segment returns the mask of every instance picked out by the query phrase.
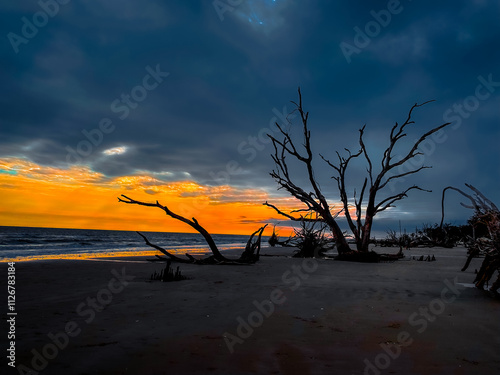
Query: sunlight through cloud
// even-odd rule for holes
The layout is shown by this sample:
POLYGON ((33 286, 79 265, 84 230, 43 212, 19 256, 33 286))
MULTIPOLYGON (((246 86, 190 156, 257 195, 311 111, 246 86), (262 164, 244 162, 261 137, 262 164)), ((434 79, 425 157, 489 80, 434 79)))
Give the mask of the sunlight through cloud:
POLYGON ((121 147, 117 147, 108 149, 103 151, 103 154, 110 156, 111 155, 119 155, 123 154, 127 151, 127 147, 123 146, 121 147))

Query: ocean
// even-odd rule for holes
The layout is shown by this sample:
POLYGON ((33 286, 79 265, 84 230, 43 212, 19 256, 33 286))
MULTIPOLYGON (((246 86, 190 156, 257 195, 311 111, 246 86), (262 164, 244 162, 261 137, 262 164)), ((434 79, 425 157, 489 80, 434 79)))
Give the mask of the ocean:
MULTIPOLYGON (((14 227, 0 226, 0 261, 15 259, 15 260, 66 258, 102 255, 132 255, 147 252, 151 254, 161 254, 160 252, 146 245, 143 240, 136 232, 130 231, 47 228, 14 227)), ((194 255, 209 253, 210 251, 203 237, 197 233, 143 232, 142 233, 152 242, 176 254, 183 254, 187 252, 194 255)), ((221 251, 227 251, 239 247, 244 247, 248 239, 247 235, 224 235, 216 234, 212 236, 221 251)), ((268 239, 263 237, 263 243, 268 239)))

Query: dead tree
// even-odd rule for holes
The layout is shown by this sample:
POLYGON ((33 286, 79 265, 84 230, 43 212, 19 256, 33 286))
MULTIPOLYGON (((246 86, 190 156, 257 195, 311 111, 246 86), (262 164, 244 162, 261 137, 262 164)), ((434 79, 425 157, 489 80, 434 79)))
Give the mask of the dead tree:
POLYGON ((443 189, 442 198, 442 217, 440 226, 443 227, 444 215, 444 206, 445 194, 448 189, 456 191, 468 199, 472 203, 469 205, 462 203, 460 205, 474 210, 474 214, 469 221, 473 226, 480 225, 485 225, 489 234, 489 240, 485 241, 481 239, 474 238, 468 245, 469 255, 467 260, 461 271, 465 271, 469 266, 472 259, 482 253, 484 253, 485 257, 474 281, 477 288, 483 289, 485 284, 488 283, 497 270, 499 273, 496 280, 491 286, 490 291, 495 292, 500 288, 500 211, 496 205, 482 194, 478 189, 469 184, 465 184, 473 193, 472 195, 466 193, 460 189, 450 186, 443 189))
POLYGON ((169 216, 177 220, 184 222, 199 232, 203 236, 213 255, 203 259, 198 259, 187 253, 185 254, 187 258, 182 258, 175 255, 163 248, 150 242, 142 233, 137 232, 144 240, 147 245, 156 249, 166 256, 168 260, 185 263, 206 264, 251 264, 258 261, 260 254, 261 236, 267 224, 251 234, 244 251, 239 259, 230 259, 225 257, 219 250, 215 242, 210 234, 206 229, 202 227, 194 217, 190 220, 173 212, 166 206, 162 205, 157 201, 154 203, 150 203, 138 201, 123 195, 118 198, 119 202, 150 207, 156 207, 161 209, 169 216))
POLYGON ((287 213, 267 202, 263 203, 293 221, 309 220, 302 213, 315 213, 320 217, 316 220, 322 221, 328 225, 332 232, 339 254, 352 252, 342 231, 337 222, 338 215, 343 212, 349 228, 353 235, 356 245, 356 251, 360 253, 368 253, 373 220, 376 214, 392 207, 394 203, 406 197, 408 192, 412 190, 429 191, 414 185, 396 194, 389 194, 382 198, 377 200, 377 194, 394 183, 398 179, 417 173, 430 166, 423 166, 402 172, 400 168, 412 159, 419 155, 423 155, 419 150, 420 144, 431 135, 450 124, 445 123, 430 130, 421 136, 404 156, 400 157, 393 155, 394 150, 399 141, 406 136, 406 127, 414 123, 412 116, 414 110, 432 101, 412 106, 405 121, 401 126, 397 122, 391 129, 388 146, 383 153, 380 172, 375 175, 372 160, 368 153, 363 139, 365 126, 360 129, 359 140, 360 149, 355 154, 346 148, 347 156, 343 156, 337 151, 338 165, 319 155, 336 172, 332 178, 336 181, 343 209, 332 212, 333 208, 322 193, 315 176, 312 163, 313 157, 310 141, 311 134, 308 125, 308 119, 309 113, 303 110, 301 92, 298 88, 299 103, 291 102, 296 106, 295 110, 300 114, 303 131, 303 146, 304 150, 300 150, 293 141, 289 132, 276 123, 277 127, 283 136, 282 140, 270 135, 274 148, 273 159, 276 167, 270 174, 276 181, 280 189, 284 189, 307 206, 303 209, 297 210, 287 213), (359 195, 353 190, 354 205, 351 204, 346 183, 346 174, 352 160, 363 157, 367 165, 367 175, 364 179, 359 195), (304 165, 312 189, 309 191, 297 185, 292 179, 286 159, 289 155, 304 165), (349 209, 354 208, 354 215, 349 209))

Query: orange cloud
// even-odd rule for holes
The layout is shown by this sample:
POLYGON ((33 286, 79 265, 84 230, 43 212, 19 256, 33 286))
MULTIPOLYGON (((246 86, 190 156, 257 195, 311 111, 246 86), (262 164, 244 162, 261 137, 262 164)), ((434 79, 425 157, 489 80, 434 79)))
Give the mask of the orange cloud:
MULTIPOLYGON (((17 226, 155 231, 182 232, 193 232, 191 228, 185 224, 168 217, 159 209, 118 203, 117 197, 124 194, 138 200, 153 202, 157 200, 166 205, 173 211, 187 217, 195 217, 210 233, 241 234, 249 234, 271 219, 284 220, 271 209, 261 204, 270 199, 268 193, 261 189, 240 189, 229 186, 214 187, 201 185, 193 181, 167 182, 144 172, 140 174, 115 178, 109 178, 84 166, 74 166, 69 169, 41 166, 22 159, 0 159, 0 194, 2 201, 0 208, 0 225, 17 226)), ((289 198, 271 199, 282 207, 297 207, 297 202, 289 198)))

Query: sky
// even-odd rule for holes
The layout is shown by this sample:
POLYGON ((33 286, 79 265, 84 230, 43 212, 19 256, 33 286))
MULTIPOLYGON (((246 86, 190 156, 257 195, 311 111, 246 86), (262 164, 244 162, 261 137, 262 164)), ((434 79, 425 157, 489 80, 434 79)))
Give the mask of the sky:
MULTIPOLYGON (((319 153, 336 163, 336 150, 345 155, 345 148, 357 152, 359 129, 366 124, 365 143, 375 166, 379 166, 393 124, 404 122, 412 104, 436 100, 414 111, 413 121, 395 154, 403 155, 424 132, 449 121, 450 125, 423 144, 413 167, 432 166, 380 193, 380 198, 416 184, 433 192, 412 191, 407 198, 379 215, 374 229, 381 233, 402 226, 411 230, 417 225, 439 222, 441 191, 446 186, 464 187, 464 183, 472 184, 500 205, 499 123, 500 93, 500 1, 357 1, 239 0, 201 1, 187 0, 151 1, 114 0, 103 1, 45 0, 1 3, 0 77, 3 89, 0 93, 0 225, 191 232, 185 224, 167 218, 160 210, 117 203, 122 193, 135 199, 161 203, 182 215, 193 216, 212 233, 250 233, 265 223, 289 226, 285 219, 261 204, 266 201, 288 209, 302 207, 271 179, 273 148, 266 134, 279 136, 275 121, 289 131, 300 146, 302 130, 298 117, 291 116, 300 86, 304 109, 308 111, 316 177, 333 208, 339 205, 333 169, 320 159, 319 153)), ((450 192, 445 220, 454 224, 463 224, 472 212, 460 206, 461 197, 450 192)), ((356 162, 348 173, 348 194, 360 190, 367 166, 356 162)), ((308 189, 304 167, 289 160, 296 183, 308 189)))

